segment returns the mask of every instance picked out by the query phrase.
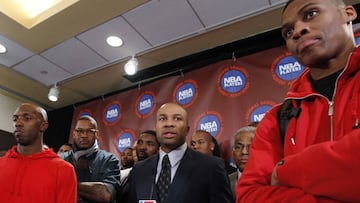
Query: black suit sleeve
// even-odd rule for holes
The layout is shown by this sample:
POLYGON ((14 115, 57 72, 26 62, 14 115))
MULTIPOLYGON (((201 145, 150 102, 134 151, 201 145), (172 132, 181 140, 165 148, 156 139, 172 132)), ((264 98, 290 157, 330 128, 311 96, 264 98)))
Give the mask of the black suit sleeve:
POLYGON ((210 189, 210 202, 213 203, 234 203, 235 201, 231 190, 229 178, 226 171, 224 162, 220 159, 216 159, 216 160, 213 167, 212 166, 212 171, 210 189))

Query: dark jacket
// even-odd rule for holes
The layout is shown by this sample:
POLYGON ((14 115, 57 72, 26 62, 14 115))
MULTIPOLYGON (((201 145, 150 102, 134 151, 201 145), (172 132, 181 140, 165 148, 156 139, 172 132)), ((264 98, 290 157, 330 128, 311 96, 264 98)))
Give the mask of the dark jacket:
MULTIPOLYGON (((175 175, 169 190, 166 203, 233 203, 234 201, 231 190, 228 176, 226 172, 224 162, 219 158, 205 155, 187 148, 175 175)), ((130 198, 129 203, 137 202, 140 200, 157 199, 155 180, 158 160, 160 155, 156 155, 136 164, 133 168, 130 175, 130 198)))

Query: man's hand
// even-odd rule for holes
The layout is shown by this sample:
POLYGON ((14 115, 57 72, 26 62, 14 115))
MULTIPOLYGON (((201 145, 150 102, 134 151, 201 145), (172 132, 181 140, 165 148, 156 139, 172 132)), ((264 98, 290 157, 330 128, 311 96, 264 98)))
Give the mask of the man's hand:
POLYGON ((274 186, 279 186, 281 185, 277 178, 277 168, 279 165, 283 165, 284 164, 284 160, 282 160, 278 162, 275 166, 272 173, 271 181, 271 185, 274 186))

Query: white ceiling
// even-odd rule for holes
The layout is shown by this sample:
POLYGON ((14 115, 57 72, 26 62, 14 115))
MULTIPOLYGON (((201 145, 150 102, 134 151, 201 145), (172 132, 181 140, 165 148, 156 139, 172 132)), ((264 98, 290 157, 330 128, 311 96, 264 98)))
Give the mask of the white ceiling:
MULTIPOLYGON (((285 1, 281 0, 143 0, 136 1, 113 0, 81 0, 76 4, 29 30, 22 27, 4 15, 0 15, 0 42, 8 48, 8 52, 0 55, 0 93, 25 101, 36 102, 50 109, 60 108, 126 88, 135 85, 123 77, 124 73, 122 69, 124 62, 134 55, 140 59, 140 69, 144 69, 182 57, 218 46, 275 28, 279 22, 279 12, 285 1), (56 82, 60 89, 60 101, 53 103, 47 100, 47 91, 56 82), (117 48, 111 47, 104 42, 109 35, 118 35, 123 39, 124 45, 117 48), (275 16, 269 19, 267 15, 275 16)), ((348 1, 353 3, 358 1, 348 1)))

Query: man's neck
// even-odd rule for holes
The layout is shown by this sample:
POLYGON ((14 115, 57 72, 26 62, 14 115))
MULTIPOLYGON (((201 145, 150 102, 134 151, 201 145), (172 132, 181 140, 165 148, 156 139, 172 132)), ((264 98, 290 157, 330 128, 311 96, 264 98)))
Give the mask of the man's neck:
POLYGON ((18 144, 17 147, 17 151, 18 153, 23 155, 25 156, 29 156, 34 154, 39 153, 43 151, 43 147, 42 145, 30 146, 25 146, 18 144))
POLYGON ((343 52, 339 55, 333 57, 332 59, 324 61, 321 61, 317 64, 312 65, 314 66, 309 65, 310 70, 310 74, 313 80, 318 80, 324 78, 337 72, 345 68, 348 62, 349 57, 352 52, 355 48, 356 47, 352 47, 347 50, 343 52))

